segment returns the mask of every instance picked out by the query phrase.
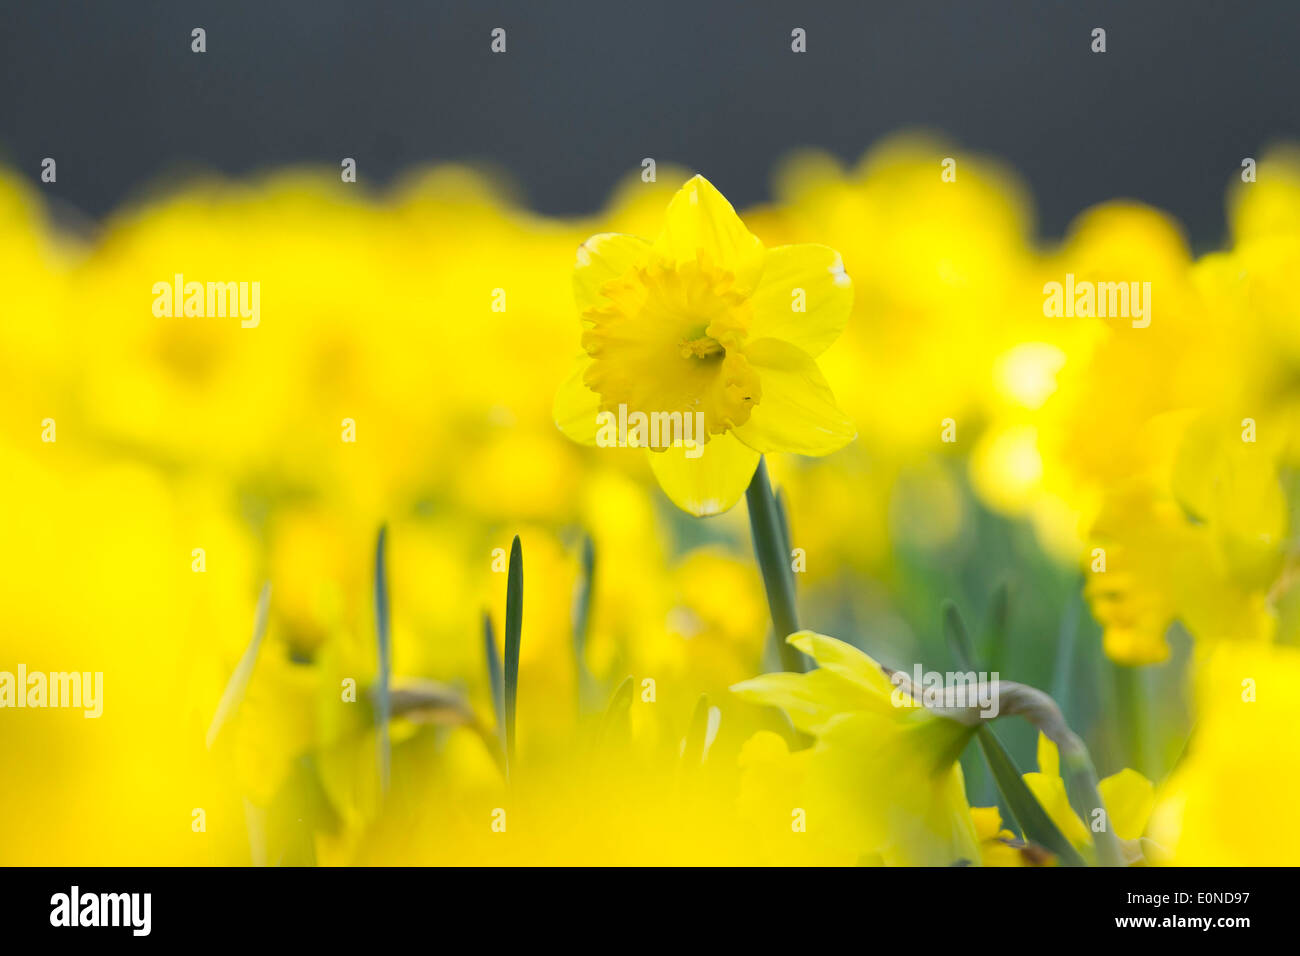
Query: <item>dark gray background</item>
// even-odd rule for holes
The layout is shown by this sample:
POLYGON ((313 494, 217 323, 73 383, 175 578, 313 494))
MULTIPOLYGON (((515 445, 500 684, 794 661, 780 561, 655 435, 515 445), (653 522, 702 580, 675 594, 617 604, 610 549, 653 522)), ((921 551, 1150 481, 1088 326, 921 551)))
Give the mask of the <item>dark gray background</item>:
POLYGON ((357 158, 362 181, 378 187, 408 167, 440 159, 484 161, 510 173, 530 207, 551 214, 597 210, 616 181, 648 155, 705 172, 740 206, 767 198, 773 162, 796 146, 820 146, 850 160, 890 131, 919 126, 947 134, 961 147, 999 155, 1027 179, 1037 204, 1040 233, 1055 237, 1088 204, 1119 196, 1137 197, 1178 215, 1199 245, 1222 237, 1224 188, 1245 157, 1278 139, 1300 138, 1300 2, 922 0, 896 3, 736 0, 645 2, 317 0, 225 0, 218 2, 0 0, 0 158, 35 180, 44 155, 58 159, 58 183, 44 189, 92 216, 100 216, 150 183, 200 169, 239 175, 279 164, 357 158), (495 25, 508 29, 508 53, 491 55, 488 34, 495 25), (1109 53, 1089 52, 1092 27, 1106 27, 1109 53), (190 29, 207 28, 208 53, 190 53, 190 29), (808 30, 808 53, 788 51, 793 26, 808 30))

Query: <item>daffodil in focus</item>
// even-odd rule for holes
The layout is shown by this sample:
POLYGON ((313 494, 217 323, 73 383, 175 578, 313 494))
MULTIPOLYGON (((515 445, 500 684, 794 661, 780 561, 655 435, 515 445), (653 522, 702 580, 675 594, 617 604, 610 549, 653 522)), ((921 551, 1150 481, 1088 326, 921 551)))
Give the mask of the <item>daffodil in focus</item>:
MULTIPOLYGON (((789 637, 790 643, 817 661, 819 668, 806 674, 771 673, 734 685, 733 692, 750 702, 782 708, 798 730, 815 738, 813 749, 773 756, 771 734, 749 747, 749 764, 763 775, 748 774, 744 785, 748 791, 775 794, 805 811, 808 836, 854 850, 862 860, 890 865, 948 865, 959 862, 979 863, 981 856, 958 759, 975 728, 925 708, 896 686, 873 659, 845 642, 805 630, 789 637), (755 761, 752 753, 760 743, 767 759, 755 761), (800 780, 798 792, 791 792, 790 779, 800 780)), ((773 807, 766 819, 790 821, 791 807, 773 807)))
POLYGON ((766 248, 746 227, 727 200, 704 177, 694 176, 671 199, 661 232, 654 241, 611 232, 593 236, 579 246, 574 276, 575 296, 584 321, 581 362, 556 395, 553 418, 566 436, 588 445, 648 448, 658 482, 676 505, 695 515, 718 514, 734 505, 746 488, 763 453, 780 452, 819 456, 838 450, 854 438, 856 430, 838 406, 815 360, 841 334, 852 306, 852 284, 836 251, 814 243, 766 248))

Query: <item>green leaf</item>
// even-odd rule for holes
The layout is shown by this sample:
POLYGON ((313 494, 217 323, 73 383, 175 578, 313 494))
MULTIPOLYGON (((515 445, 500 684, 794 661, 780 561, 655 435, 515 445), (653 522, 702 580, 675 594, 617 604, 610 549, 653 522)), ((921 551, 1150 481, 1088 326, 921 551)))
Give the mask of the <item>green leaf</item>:
POLYGON ((587 702, 592 698, 594 682, 585 665, 585 648, 589 630, 591 601, 593 591, 595 558, 593 541, 589 535, 584 535, 582 545, 580 574, 575 587, 572 614, 573 640, 577 681, 578 704, 580 712, 585 712, 587 702))
POLYGON ((590 604, 592 592, 595 559, 593 541, 589 535, 583 535, 580 575, 575 589, 572 616, 574 645, 580 664, 583 656, 588 631, 590 604))
POLYGON ((773 624, 773 632, 783 669, 800 674, 806 669, 803 656, 797 649, 787 643, 786 638, 800 629, 796 610, 793 577, 789 554, 778 508, 770 487, 765 459, 761 457, 746 492, 746 498, 756 559, 760 569, 773 624))
POLYGON ((523 577, 521 543, 517 534, 512 541, 508 570, 505 627, 505 654, 503 674, 505 745, 507 779, 511 780, 515 772, 516 758, 516 713, 519 660, 522 625, 523 577))
POLYGON ((630 709, 633 695, 634 678, 629 674, 618 686, 611 698, 597 732, 595 740, 595 749, 598 751, 617 721, 625 717, 630 709))
POLYGON ((1059 625, 1056 645, 1054 675, 1052 682, 1052 697, 1065 714, 1071 705, 1070 692, 1076 673, 1074 663, 1079 614, 1079 601, 1077 593, 1072 593, 1068 601, 1059 625))
POLYGON ((951 650, 961 669, 968 671, 975 670, 974 653, 964 623, 954 602, 945 599, 942 605, 943 625, 945 636, 951 650))
POLYGON ((500 746, 504 749, 504 694, 502 668, 496 644, 494 631, 489 613, 485 610, 482 614, 486 661, 493 704, 493 710, 500 746))
POLYGON ((1063 865, 1076 866, 1085 865, 1085 861, 1059 830, 1024 782, 1012 759, 989 726, 979 726, 976 736, 999 790, 1026 839, 1055 853, 1063 865))
POLYGON ((683 745, 682 756, 683 761, 690 763, 703 763, 708 733, 709 714, 710 708, 708 694, 701 694, 694 709, 683 745))
POLYGON ((1110 664, 1110 670, 1113 680, 1113 694, 1119 726, 1126 732, 1127 750, 1127 765, 1146 776, 1152 773, 1150 763, 1147 759, 1150 725, 1150 690, 1146 680, 1146 668, 1119 664, 1110 664))
POLYGON ((998 671, 1002 665, 1009 631, 1009 610, 1010 586, 1004 581, 995 590, 990 609, 987 635, 984 644, 986 652, 985 663, 989 670, 998 671))
POLYGON ((267 581, 261 590, 257 606, 252 637, 224 690, 206 735, 206 747, 210 750, 214 744, 222 727, 237 709, 253 671, 267 624, 271 586, 267 581))
POLYGON ((1085 749, 1073 754, 1061 753, 1062 776, 1067 790, 1067 797, 1076 813, 1088 824, 1092 824, 1094 811, 1100 809, 1104 815, 1105 825, 1101 831, 1093 830, 1093 840, 1099 866, 1126 866, 1119 842, 1112 825, 1109 814, 1100 795, 1097 775, 1089 753, 1085 749))
POLYGON ((378 668, 374 692, 376 715, 379 772, 381 791, 386 792, 389 784, 391 755, 389 735, 391 660, 390 620, 385 550, 386 538, 386 526, 381 526, 376 544, 374 570, 374 598, 376 621, 378 668))

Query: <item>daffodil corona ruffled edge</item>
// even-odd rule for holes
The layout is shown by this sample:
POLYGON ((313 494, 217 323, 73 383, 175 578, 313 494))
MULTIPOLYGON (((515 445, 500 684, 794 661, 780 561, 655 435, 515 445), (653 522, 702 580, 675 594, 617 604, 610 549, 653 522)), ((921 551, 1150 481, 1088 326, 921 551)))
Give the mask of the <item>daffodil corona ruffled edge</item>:
POLYGON ((579 246, 574 272, 575 299, 584 321, 583 356, 554 399, 554 418, 562 433, 582 444, 649 448, 655 477, 675 504, 694 515, 713 515, 733 507, 747 486, 762 453, 781 452, 818 456, 831 453, 856 438, 856 431, 837 403, 815 360, 843 331, 852 307, 853 287, 838 253, 823 245, 805 244, 765 248, 713 184, 697 174, 680 189, 669 204, 661 233, 654 241, 616 233, 594 235, 579 246), (701 425, 664 435, 657 428, 658 416, 701 425), (656 421, 656 428, 638 432, 634 416, 656 421))

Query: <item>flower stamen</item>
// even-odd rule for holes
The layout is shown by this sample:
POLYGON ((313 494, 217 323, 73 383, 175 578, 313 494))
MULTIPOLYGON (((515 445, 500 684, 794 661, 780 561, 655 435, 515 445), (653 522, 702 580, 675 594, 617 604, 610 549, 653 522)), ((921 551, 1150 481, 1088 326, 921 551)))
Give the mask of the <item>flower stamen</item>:
POLYGON ((726 351, 723 345, 709 335, 704 335, 692 340, 682 339, 679 346, 681 358, 688 358, 708 359, 726 355, 726 351))

